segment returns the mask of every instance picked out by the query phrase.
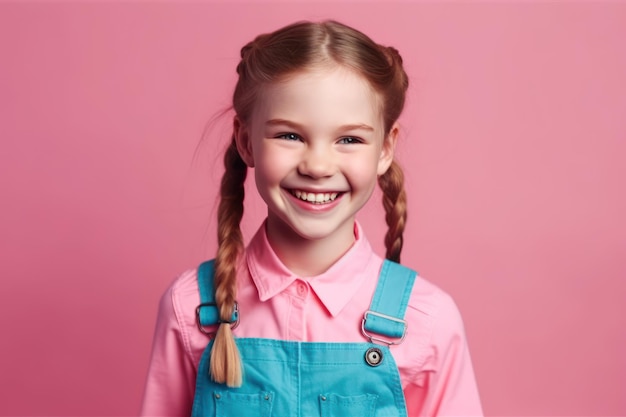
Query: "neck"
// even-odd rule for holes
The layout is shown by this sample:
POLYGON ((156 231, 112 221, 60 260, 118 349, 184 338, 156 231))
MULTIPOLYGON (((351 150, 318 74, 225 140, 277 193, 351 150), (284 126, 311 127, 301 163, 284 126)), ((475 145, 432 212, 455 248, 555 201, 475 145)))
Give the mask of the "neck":
POLYGON ((318 239, 310 239, 302 237, 289 228, 272 227, 268 220, 267 229, 268 241, 279 258, 287 268, 295 274, 303 278, 316 276, 326 271, 346 253, 352 246, 355 240, 353 223, 349 233, 337 233, 327 237, 318 239))

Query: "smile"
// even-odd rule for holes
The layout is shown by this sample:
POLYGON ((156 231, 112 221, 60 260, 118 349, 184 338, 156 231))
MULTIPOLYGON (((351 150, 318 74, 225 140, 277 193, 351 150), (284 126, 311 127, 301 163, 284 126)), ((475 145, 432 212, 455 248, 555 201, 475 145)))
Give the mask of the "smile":
POLYGON ((300 200, 306 201, 315 204, 323 204, 328 203, 336 199, 338 192, 326 193, 312 193, 304 191, 298 190, 290 190, 290 193, 300 200))

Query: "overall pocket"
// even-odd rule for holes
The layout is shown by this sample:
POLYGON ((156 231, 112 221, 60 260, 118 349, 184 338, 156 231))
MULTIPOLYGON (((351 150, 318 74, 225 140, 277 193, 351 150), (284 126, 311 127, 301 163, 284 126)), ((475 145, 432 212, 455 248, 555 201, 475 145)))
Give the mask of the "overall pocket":
POLYGON ((376 403, 378 395, 366 394, 354 396, 343 396, 335 394, 324 394, 319 396, 320 407, 321 413, 321 417, 374 417, 376 412, 376 403))
POLYGON ((229 391, 214 391, 213 396, 215 407, 215 416, 218 417, 271 417, 273 401, 274 396, 273 392, 261 392, 257 394, 251 394, 237 393, 229 391))

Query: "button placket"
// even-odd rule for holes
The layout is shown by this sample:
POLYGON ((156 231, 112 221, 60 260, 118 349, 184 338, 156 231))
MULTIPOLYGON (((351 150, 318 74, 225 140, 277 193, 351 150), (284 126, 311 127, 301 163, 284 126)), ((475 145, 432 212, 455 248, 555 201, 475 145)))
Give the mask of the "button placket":
POLYGON ((291 285, 288 290, 290 297, 290 308, 288 330, 288 338, 298 340, 303 340, 305 333, 305 316, 304 314, 309 293, 308 284, 297 278, 291 285))

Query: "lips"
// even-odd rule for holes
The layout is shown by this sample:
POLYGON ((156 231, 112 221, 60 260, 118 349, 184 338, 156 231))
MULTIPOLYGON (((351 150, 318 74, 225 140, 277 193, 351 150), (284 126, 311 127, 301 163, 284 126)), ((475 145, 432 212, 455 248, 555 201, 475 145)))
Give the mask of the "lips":
POLYGON ((289 192, 294 196, 300 200, 315 204, 325 204, 331 202, 337 198, 340 193, 335 192, 319 193, 315 193, 299 190, 290 190, 289 192))

